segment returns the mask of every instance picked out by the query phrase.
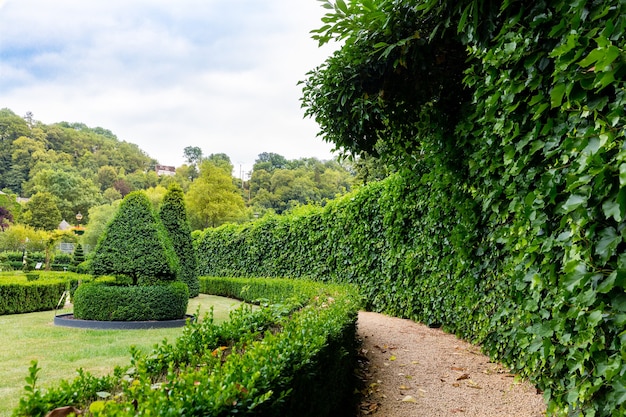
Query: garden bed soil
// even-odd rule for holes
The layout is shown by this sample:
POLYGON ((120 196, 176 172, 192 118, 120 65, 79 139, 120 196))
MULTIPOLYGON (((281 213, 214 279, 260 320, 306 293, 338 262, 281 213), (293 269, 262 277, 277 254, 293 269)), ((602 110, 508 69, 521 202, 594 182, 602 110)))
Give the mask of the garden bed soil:
POLYGON ((362 342, 360 354, 362 387, 358 416, 371 415, 389 417, 426 416, 431 417, 448 416, 477 417, 538 417, 546 415, 546 407, 541 394, 529 382, 521 381, 501 365, 493 362, 480 352, 480 348, 463 341, 450 334, 411 321, 369 312, 360 312, 358 320, 358 334, 362 342))

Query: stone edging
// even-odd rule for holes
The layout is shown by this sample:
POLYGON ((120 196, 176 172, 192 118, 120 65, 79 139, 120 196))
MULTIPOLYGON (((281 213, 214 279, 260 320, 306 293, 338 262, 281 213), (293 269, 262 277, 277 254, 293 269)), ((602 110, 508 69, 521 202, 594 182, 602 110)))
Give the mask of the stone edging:
POLYGON ((137 329, 146 329, 169 328, 182 327, 186 324, 188 320, 195 321, 194 315, 186 315, 185 318, 172 320, 152 321, 111 321, 89 320, 75 319, 71 313, 54 316, 54 325, 59 326, 78 328, 91 329, 107 330, 124 329, 128 330, 137 329))

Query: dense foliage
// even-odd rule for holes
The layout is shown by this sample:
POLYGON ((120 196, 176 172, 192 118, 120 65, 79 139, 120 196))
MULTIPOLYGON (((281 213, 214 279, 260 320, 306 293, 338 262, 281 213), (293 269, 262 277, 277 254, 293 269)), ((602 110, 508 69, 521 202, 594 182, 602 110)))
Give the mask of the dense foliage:
POLYGON ((58 123, 49 125, 33 120, 32 115, 23 118, 18 116, 9 109, 0 109, 0 189, 9 189, 18 194, 22 195, 22 185, 32 179, 41 169, 48 169, 53 166, 71 170, 78 175, 74 180, 89 182, 105 188, 112 187, 115 180, 122 179, 119 174, 145 171, 156 163, 135 145, 118 140, 114 134, 103 128, 91 128, 79 123, 58 123), (96 177, 100 169, 106 167, 112 169, 115 174, 113 181, 99 181, 96 177))
POLYGON ((626 3, 603 0, 591 2, 526 2, 359 0, 324 2, 329 11, 316 35, 320 43, 340 38, 344 45, 305 81, 303 104, 320 125, 322 136, 349 153, 372 152, 397 167, 399 174, 324 209, 237 227, 225 227, 199 237, 202 273, 231 274, 228 263, 239 274, 312 276, 358 282, 371 308, 432 323, 441 323, 462 336, 482 343, 486 351, 530 378, 543 391, 551 413, 558 415, 620 415, 626 413, 626 343, 624 329, 626 322, 625 192, 626 30, 626 3))
POLYGON ((187 285, 189 289, 189 297, 196 297, 199 293, 199 285, 196 254, 193 245, 190 228, 185 207, 183 191, 177 184, 172 184, 163 199, 159 212, 159 217, 164 226, 173 245, 174 250, 179 260, 180 269, 179 274, 179 279, 187 285))
POLYGON ((133 192, 124 198, 115 216, 100 239, 94 253, 91 263, 92 273, 97 276, 106 275, 126 276, 132 278, 133 284, 148 285, 164 281, 172 281, 177 279, 179 262, 167 233, 158 218, 145 194, 141 192, 133 192))
POLYGON ((19 273, 4 273, 0 275, 0 315, 7 314, 18 314, 39 311, 52 310, 56 308, 65 292, 75 286, 79 279, 83 279, 87 278, 72 273, 44 272, 37 271, 37 280, 29 280, 25 274, 19 273))
POLYGON ((143 353, 133 349, 130 367, 116 369, 112 375, 97 378, 81 370, 76 380, 62 382, 57 386, 44 391, 37 384, 39 368, 36 363, 30 368, 25 395, 14 412, 14 416, 43 416, 54 408, 73 405, 85 415, 112 416, 158 415, 165 416, 228 415, 321 417, 352 414, 353 406, 353 372, 355 364, 355 325, 359 301, 353 288, 346 286, 326 286, 300 281, 281 286, 280 281, 215 279, 204 277, 202 287, 229 287, 241 299, 252 301, 248 294, 273 294, 270 298, 283 300, 258 309, 245 306, 232 312, 229 321, 217 326, 209 315, 200 322, 189 324, 174 343, 162 342, 151 352, 143 353))
POLYGON ((185 316, 187 309, 189 294, 186 284, 179 282, 174 282, 169 284, 142 286, 124 286, 95 283, 88 285, 80 285, 76 290, 74 297, 74 316, 85 320, 122 321, 175 320, 185 316))
POLYGON ((349 170, 336 161, 321 161, 315 158, 304 158, 296 160, 288 160, 281 155, 273 153, 260 153, 254 164, 248 184, 248 204, 252 206, 257 215, 270 211, 280 213, 302 204, 321 204, 347 192, 352 188, 353 176, 349 170))

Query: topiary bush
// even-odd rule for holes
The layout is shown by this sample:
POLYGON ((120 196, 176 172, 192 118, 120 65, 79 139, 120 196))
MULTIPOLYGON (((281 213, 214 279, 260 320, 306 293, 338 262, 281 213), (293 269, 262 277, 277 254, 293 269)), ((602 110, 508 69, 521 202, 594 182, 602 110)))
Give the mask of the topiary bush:
POLYGON ((179 262, 167 233, 153 211, 151 203, 145 194, 141 192, 134 192, 127 195, 122 202, 116 214, 105 230, 96 247, 91 262, 91 272, 95 275, 120 275, 130 277, 135 285, 139 284, 144 285, 176 280, 179 266, 179 262))
POLYGON ((80 286, 74 294, 74 316, 78 319, 115 321, 148 320, 167 320, 184 318, 187 308, 189 293, 187 285, 177 281, 179 261, 165 228, 157 217, 147 196, 141 192, 134 192, 126 196, 99 242, 89 263, 93 274, 97 276, 112 275, 123 281, 128 279, 130 286, 110 286, 93 283, 80 286))
POLYGON ((120 286, 107 283, 95 283, 79 286, 74 295, 74 316, 79 319, 109 321, 138 321, 161 320, 172 320, 184 317, 187 309, 189 295, 187 286, 182 281, 158 285, 142 286, 120 286))
POLYGON ((70 260, 71 262, 71 267, 73 271, 77 272, 77 266, 86 260, 84 251, 83 246, 79 243, 78 243, 75 248, 73 252, 70 260))
POLYGON ((188 285, 190 297, 196 297, 199 293, 199 285, 196 253, 193 247, 193 242, 191 236, 191 231, 186 212, 183 190, 177 183, 173 183, 169 188, 165 195, 159 211, 159 217, 164 226, 173 245, 174 250, 177 255, 180 263, 179 279, 188 285))

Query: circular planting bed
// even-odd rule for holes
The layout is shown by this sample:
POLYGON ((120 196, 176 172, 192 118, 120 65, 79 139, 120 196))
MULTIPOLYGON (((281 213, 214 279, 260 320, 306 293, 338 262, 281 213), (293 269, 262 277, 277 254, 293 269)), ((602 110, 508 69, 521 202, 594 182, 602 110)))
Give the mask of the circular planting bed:
POLYGON ((171 320, 145 321, 112 321, 90 320, 76 319, 71 313, 54 316, 54 325, 68 327, 91 329, 109 330, 120 329, 149 329, 166 328, 183 327, 187 322, 187 320, 195 320, 194 315, 185 315, 185 318, 171 320))

